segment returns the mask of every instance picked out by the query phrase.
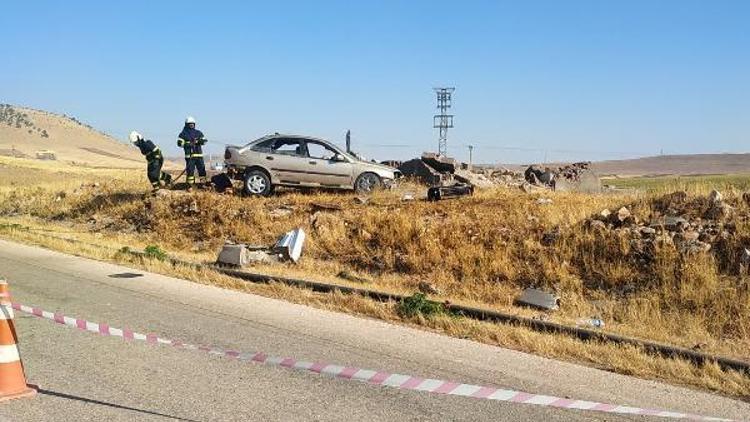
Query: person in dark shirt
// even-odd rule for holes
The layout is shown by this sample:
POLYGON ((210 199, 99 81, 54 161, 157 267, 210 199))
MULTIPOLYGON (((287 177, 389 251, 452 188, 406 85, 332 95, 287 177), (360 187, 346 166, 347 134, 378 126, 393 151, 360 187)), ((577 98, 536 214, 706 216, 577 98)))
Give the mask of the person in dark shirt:
POLYGON ((163 181, 165 185, 171 184, 171 175, 162 171, 164 159, 160 149, 150 140, 144 139, 142 135, 136 131, 132 131, 129 136, 130 141, 135 145, 146 158, 147 162, 147 175, 153 189, 152 193, 159 190, 163 181))
POLYGON ((184 127, 178 138, 177 145, 183 148, 186 162, 186 177, 189 189, 195 182, 194 174, 197 169, 201 184, 206 184, 206 171, 203 156, 202 146, 207 142, 202 132, 196 129, 196 123, 194 117, 188 116, 185 121, 184 127))

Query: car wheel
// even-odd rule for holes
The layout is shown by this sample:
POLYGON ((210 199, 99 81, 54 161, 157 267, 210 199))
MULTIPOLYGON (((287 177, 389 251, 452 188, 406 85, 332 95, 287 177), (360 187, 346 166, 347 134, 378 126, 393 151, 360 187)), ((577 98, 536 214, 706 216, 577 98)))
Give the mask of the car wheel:
POLYGON ((355 190, 357 193, 364 194, 371 193, 376 190, 382 187, 382 182, 381 178, 377 175, 373 173, 363 173, 356 178, 355 185, 355 190))
POLYGON ((272 193, 273 189, 270 179, 266 173, 260 170, 253 170, 246 173, 244 181, 244 188, 243 190, 246 195, 257 196, 267 196, 272 193))

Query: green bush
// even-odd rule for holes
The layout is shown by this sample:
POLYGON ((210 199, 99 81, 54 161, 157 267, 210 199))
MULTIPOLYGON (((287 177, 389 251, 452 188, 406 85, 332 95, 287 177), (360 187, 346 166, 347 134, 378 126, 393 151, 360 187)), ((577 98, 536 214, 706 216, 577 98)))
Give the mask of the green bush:
POLYGON ((431 301, 427 299, 425 294, 421 293, 416 293, 410 297, 401 300, 397 307, 397 312, 403 317, 414 317, 420 315, 427 317, 446 313, 443 304, 431 301))
POLYGON ((154 258, 158 260, 163 261, 168 257, 165 251, 164 251, 156 245, 150 245, 145 248, 144 252, 146 256, 150 258, 154 258))

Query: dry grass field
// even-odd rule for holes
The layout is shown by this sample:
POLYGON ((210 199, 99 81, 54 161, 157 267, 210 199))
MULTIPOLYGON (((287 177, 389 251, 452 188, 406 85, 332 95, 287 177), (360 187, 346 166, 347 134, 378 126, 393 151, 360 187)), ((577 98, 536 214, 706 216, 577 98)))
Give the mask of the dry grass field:
POLYGON ((125 260, 132 265, 304 303, 422 326, 449 334, 589 364, 619 372, 704 388, 739 397, 750 397, 750 377, 709 366, 695 367, 685 362, 649 356, 637 349, 577 341, 561 336, 535 333, 521 327, 500 326, 441 315, 400 316, 391 305, 337 295, 322 295, 282 286, 247 286, 217 274, 170 267, 158 262, 133 261, 102 249, 80 246, 45 236, 54 231, 55 235, 113 247, 157 245, 175 256, 194 261, 212 262, 225 240, 270 246, 283 232, 302 226, 309 235, 300 264, 258 265, 257 271, 353 284, 336 276, 343 272, 354 273, 370 281, 363 283, 365 287, 410 294, 424 281, 436 289, 435 299, 481 306, 572 325, 580 318, 599 317, 606 321, 605 331, 649 339, 750 361, 750 291, 747 275, 740 269, 739 254, 750 245, 750 208, 741 197, 749 177, 666 179, 656 181, 628 179, 628 187, 647 186, 644 190, 619 194, 597 195, 546 192, 529 195, 505 187, 478 191, 474 196, 435 203, 400 200, 403 192, 421 193, 424 188, 406 184, 395 191, 379 192, 362 205, 352 193, 284 191, 270 198, 244 198, 205 192, 173 192, 168 195, 143 199, 148 186, 143 173, 69 168, 58 170, 29 165, 27 161, 5 158, 0 161, 0 171, 31 175, 0 182, 0 235, 99 258, 125 260), (654 240, 645 251, 630 228, 593 229, 591 222, 604 208, 615 211, 626 205, 636 220, 653 220, 658 216, 677 211, 688 217, 705 215, 710 190, 719 189, 734 213, 712 223, 721 233, 709 251, 685 252, 672 242, 654 240), (561 310, 548 314, 512 305, 519 292, 530 285, 557 292, 562 298, 561 310), (677 205, 665 200, 674 191, 686 192, 677 205), (552 199, 552 204, 536 202, 541 197, 552 199))

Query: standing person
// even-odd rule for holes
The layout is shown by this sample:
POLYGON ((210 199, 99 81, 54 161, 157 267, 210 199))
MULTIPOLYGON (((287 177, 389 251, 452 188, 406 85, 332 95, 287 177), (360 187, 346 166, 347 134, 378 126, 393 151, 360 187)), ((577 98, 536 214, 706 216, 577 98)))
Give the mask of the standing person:
POLYGON ((195 178, 194 173, 197 168, 200 183, 206 184, 206 171, 203 156, 202 146, 207 142, 202 132, 196 129, 196 120, 191 116, 187 116, 184 127, 178 138, 177 145, 184 149, 186 164, 186 179, 189 190, 195 182, 195 178))
POLYGON ((129 140, 135 145, 146 158, 147 162, 147 176, 153 188, 152 192, 156 192, 160 189, 162 180, 166 186, 171 183, 171 175, 162 171, 164 159, 159 147, 154 144, 151 140, 144 139, 142 135, 136 131, 132 131, 129 136, 129 140))

